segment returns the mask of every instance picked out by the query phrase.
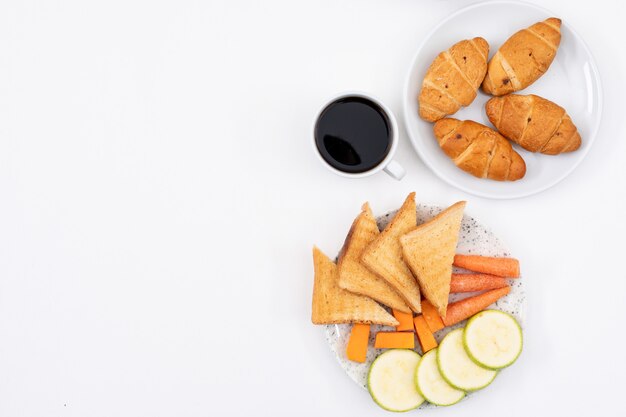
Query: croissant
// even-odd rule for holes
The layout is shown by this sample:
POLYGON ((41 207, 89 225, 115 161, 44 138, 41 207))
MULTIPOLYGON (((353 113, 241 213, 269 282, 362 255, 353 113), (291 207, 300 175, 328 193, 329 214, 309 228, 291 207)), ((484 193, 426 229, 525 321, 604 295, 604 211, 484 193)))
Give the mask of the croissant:
POLYGON ((571 119, 563 108, 550 101, 535 95, 519 95, 511 94, 501 97, 495 97, 486 102, 486 112, 490 121, 502 135, 518 144, 528 151, 553 155, 577 150, 581 144, 581 137, 571 119))
POLYGON ((496 132, 488 127, 470 120, 462 121, 451 118, 445 118, 436 122, 434 126, 434 132, 441 148, 453 161, 459 168, 479 178, 487 178, 500 181, 514 181, 524 177, 526 170, 525 162, 506 139, 496 132))
POLYGON ((455 113, 463 106, 468 106, 475 98, 479 87, 486 74, 489 45, 485 39, 479 37, 469 40, 462 40, 437 56, 428 69, 422 84, 422 88, 419 97, 419 114, 422 119, 432 122, 455 113))
POLYGON ((524 89, 535 81, 545 73, 555 57, 561 38, 560 26, 562 21, 557 18, 550 18, 517 32, 506 41, 489 61, 487 73, 482 85, 483 90, 487 93, 498 96, 524 89))

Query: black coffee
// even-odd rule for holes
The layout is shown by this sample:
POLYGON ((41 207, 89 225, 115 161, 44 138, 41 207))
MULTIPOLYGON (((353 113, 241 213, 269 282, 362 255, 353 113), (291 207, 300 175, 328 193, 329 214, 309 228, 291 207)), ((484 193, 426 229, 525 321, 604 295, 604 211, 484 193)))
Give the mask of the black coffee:
POLYGON ((338 170, 348 173, 361 173, 369 170, 380 164, 387 155, 391 147, 391 126, 388 118, 382 108, 370 100, 359 97, 346 97, 330 103, 322 112, 316 124, 314 134, 317 148, 325 161, 338 170))

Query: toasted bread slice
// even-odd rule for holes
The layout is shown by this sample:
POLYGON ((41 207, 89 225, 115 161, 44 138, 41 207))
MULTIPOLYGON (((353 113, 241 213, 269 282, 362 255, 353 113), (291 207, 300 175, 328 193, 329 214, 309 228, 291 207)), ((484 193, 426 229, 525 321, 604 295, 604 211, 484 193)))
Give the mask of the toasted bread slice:
POLYGON ((381 234, 366 247, 361 256, 361 261, 368 269, 387 281, 404 299, 411 309, 417 313, 421 312, 420 291, 416 280, 402 258, 402 249, 398 238, 416 227, 416 214, 415 193, 413 192, 407 198, 392 220, 381 234))
POLYGON ((400 238, 404 259, 417 279, 423 295, 437 310, 441 317, 445 317, 447 308, 453 262, 459 235, 465 202, 461 201, 451 206, 429 221, 419 226, 400 238))
POLYGON ((314 268, 315 269, 312 309, 312 323, 318 324, 356 323, 371 324, 380 324, 390 326, 398 326, 398 321, 381 306, 371 299, 362 295, 358 295, 342 289, 337 285, 338 275, 336 265, 315 246, 313 250, 314 268))
POLYGON ((364 203, 361 212, 354 221, 344 243, 337 265, 339 277, 338 283, 339 287, 354 293, 367 296, 391 308, 408 313, 412 311, 403 299, 386 281, 370 271, 360 263, 360 256, 366 246, 380 234, 377 224, 368 203, 364 203))

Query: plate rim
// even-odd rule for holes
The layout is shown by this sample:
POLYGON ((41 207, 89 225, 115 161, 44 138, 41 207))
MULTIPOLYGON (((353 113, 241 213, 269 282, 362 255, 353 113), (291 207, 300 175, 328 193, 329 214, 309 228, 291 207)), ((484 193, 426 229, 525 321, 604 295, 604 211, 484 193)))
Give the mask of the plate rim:
POLYGON ((404 82, 402 102, 404 125, 411 144, 422 162, 440 179, 446 183, 469 194, 480 197, 498 200, 511 200, 535 195, 555 186, 569 176, 583 161, 592 147, 598 134, 602 120, 604 97, 600 73, 597 66, 595 58, 585 41, 569 23, 563 22, 564 26, 572 33, 590 59, 590 67, 592 76, 597 83, 598 105, 597 109, 598 119, 588 139, 588 146, 580 152, 580 156, 573 164, 554 180, 534 189, 505 195, 499 195, 474 189, 461 184, 443 174, 418 146, 413 136, 409 121, 413 115, 409 113, 408 102, 411 98, 409 95, 410 81, 419 56, 422 51, 437 30, 452 19, 470 10, 497 4, 503 5, 510 4, 527 7, 541 12, 551 16, 556 16, 550 10, 538 5, 518 0, 490 0, 475 3, 459 9, 445 17, 428 32, 416 51, 414 55, 404 82))

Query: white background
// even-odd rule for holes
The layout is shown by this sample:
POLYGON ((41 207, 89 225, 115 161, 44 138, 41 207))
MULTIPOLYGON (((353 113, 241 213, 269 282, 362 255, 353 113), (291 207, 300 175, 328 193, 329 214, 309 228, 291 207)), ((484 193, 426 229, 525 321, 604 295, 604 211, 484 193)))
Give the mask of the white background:
POLYGON ((342 90, 360 89, 381 97, 400 117, 403 79, 418 45, 433 25, 468 1, 383 0, 249 1, 56 1, 3 1, 0 6, 0 416, 246 416, 251 415, 364 416, 385 414, 340 369, 324 340, 323 329, 310 324, 313 243, 334 256, 362 202, 368 199, 377 214, 397 208, 408 192, 415 190, 419 202, 445 205, 467 198, 467 212, 489 226, 521 260, 529 300, 525 349, 519 361, 479 395, 452 408, 427 411, 428 415, 616 415, 623 409, 626 279, 623 266, 626 229, 626 116, 624 108, 626 61, 624 50, 626 7, 622 1, 542 1, 581 34, 595 55, 605 88, 604 116, 598 139, 583 163, 567 180, 542 194, 520 200, 494 201, 470 196, 446 185, 424 167, 403 133, 396 158, 409 172, 400 183, 382 173, 364 180, 343 179, 327 171, 313 155, 309 140, 313 114, 326 98, 342 90))

